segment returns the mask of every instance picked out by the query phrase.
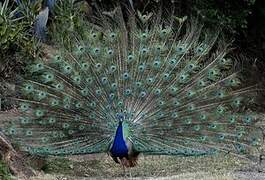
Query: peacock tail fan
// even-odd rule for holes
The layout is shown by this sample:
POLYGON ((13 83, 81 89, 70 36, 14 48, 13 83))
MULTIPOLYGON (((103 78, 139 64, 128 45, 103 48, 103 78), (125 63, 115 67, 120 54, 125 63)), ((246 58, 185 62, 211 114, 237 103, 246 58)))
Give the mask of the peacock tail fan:
POLYGON ((99 25, 88 24, 86 40, 76 38, 74 48, 70 49, 60 47, 47 58, 41 57, 37 59, 27 67, 27 75, 19 82, 18 87, 21 97, 13 98, 17 103, 21 115, 5 128, 5 133, 22 146, 24 150, 33 154, 50 155, 75 155, 108 152, 113 141, 120 117, 122 116, 126 139, 131 143, 135 151, 146 154, 161 155, 196 156, 215 154, 221 152, 233 154, 244 158, 257 157, 263 141, 262 131, 258 124, 260 118, 258 114, 245 108, 255 97, 257 90, 256 85, 244 87, 243 78, 235 68, 234 62, 229 56, 229 45, 219 38, 217 33, 213 31, 206 32, 196 20, 185 24, 185 18, 176 18, 172 16, 169 20, 162 19, 152 13, 144 15, 139 12, 131 14, 126 23, 123 19, 121 8, 117 7, 112 13, 100 13, 97 17, 99 25))

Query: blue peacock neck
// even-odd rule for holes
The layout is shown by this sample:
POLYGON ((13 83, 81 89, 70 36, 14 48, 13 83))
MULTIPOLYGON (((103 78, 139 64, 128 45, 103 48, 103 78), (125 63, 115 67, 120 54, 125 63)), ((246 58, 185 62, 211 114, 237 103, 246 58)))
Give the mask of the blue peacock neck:
POLYGON ((123 130, 123 121, 119 121, 119 124, 116 131, 114 140, 111 148, 110 151, 112 155, 112 156, 116 157, 120 157, 120 158, 124 157, 128 157, 128 147, 126 143, 126 141, 124 137, 123 130))

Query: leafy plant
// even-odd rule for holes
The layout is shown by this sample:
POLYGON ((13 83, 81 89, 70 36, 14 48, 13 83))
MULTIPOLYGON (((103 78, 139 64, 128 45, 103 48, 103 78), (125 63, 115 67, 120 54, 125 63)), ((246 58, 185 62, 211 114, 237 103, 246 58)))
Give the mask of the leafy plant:
POLYGON ((22 38, 23 34, 24 29, 25 31, 25 27, 23 24, 17 23, 23 18, 21 17, 16 17, 15 13, 16 14, 18 9, 12 10, 10 6, 9 5, 9 0, 5 0, 4 3, 1 3, 0 1, 0 45, 1 51, 5 51, 6 50, 21 38, 22 38))
POLYGON ((9 168, 7 167, 3 161, 0 161, 0 179, 3 180, 11 180, 9 168))
POLYGON ((232 34, 234 34, 238 33, 238 32, 246 29, 248 25, 247 19, 248 17, 252 12, 252 8, 255 3, 256 0, 235 0, 231 1, 215 0, 197 0, 192 3, 189 0, 191 7, 191 11, 196 13, 200 15, 203 19, 203 21, 207 27, 208 26, 213 27, 217 25, 224 27, 225 28, 223 29, 232 34))
POLYGON ((74 0, 60 0, 56 1, 56 6, 54 10, 54 16, 52 19, 52 23, 50 24, 50 28, 48 32, 52 42, 57 42, 61 43, 67 48, 71 48, 73 41, 74 37, 78 36, 81 37, 85 36, 86 30, 87 32, 86 27, 87 27, 84 20, 85 16, 85 12, 84 2, 77 2, 74 0))
POLYGON ((40 1, 36 1, 35 3, 29 3, 30 1, 23 0, 18 4, 8 1, 10 0, 5 0, 2 4, 0 1, 0 49, 3 54, 8 53, 7 51, 15 52, 12 51, 18 51, 18 47, 24 47, 20 49, 23 49, 29 51, 33 48, 33 44, 34 40, 32 38, 32 27, 34 23, 34 20, 40 7, 40 1))

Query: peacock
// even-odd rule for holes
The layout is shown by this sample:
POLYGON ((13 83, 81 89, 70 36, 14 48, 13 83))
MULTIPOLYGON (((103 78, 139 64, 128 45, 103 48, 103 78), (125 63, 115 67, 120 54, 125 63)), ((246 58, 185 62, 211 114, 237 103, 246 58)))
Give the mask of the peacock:
POLYGON ((121 6, 117 6, 114 11, 98 13, 95 21, 88 23, 86 38, 75 37, 72 48, 58 47, 54 46, 51 54, 38 57, 26 67, 26 74, 18 80, 17 90, 19 97, 9 97, 18 103, 19 116, 6 126, 3 131, 26 152, 39 155, 56 156, 82 155, 96 153, 108 153, 115 162, 127 167, 132 167, 136 165, 139 154, 152 155, 191 156, 199 156, 214 155, 220 153, 232 154, 247 159, 251 159, 257 156, 263 142, 262 130, 259 126, 260 116, 256 113, 246 108, 249 103, 253 103, 257 89, 256 85, 246 86, 243 82, 244 78, 241 74, 229 53, 231 49, 230 44, 226 42, 218 35, 218 31, 206 31, 197 19, 186 20, 187 17, 180 18, 173 16, 166 18, 161 18, 161 14, 150 13, 144 14, 131 10, 125 21, 121 6))

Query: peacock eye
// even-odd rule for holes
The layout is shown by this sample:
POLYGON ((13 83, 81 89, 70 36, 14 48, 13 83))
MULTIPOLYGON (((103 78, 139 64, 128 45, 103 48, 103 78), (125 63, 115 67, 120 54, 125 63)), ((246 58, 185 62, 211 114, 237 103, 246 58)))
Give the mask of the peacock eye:
POLYGON ((106 83, 107 82, 107 78, 105 77, 102 78, 102 83, 106 83))
POLYGON ((146 91, 145 93, 144 91, 140 93, 141 98, 142 97, 145 97, 146 95, 146 91))
POLYGON ((134 56, 132 55, 128 55, 128 57, 127 57, 129 62, 131 62, 133 60, 134 56))
POLYGON ((141 65, 138 67, 139 71, 143 71, 145 67, 143 66, 145 65, 141 65))
POLYGON ((115 38, 116 34, 115 33, 111 33, 110 36, 111 38, 115 38))
POLYGON ((124 73, 123 76, 126 80, 129 76, 129 74, 128 73, 124 73))
POLYGON ((32 85, 31 87, 30 85, 26 87, 28 90, 32 89, 32 85))
POLYGON ((113 51, 112 50, 108 50, 108 54, 111 55, 113 54, 113 51))
POLYGON ((184 48, 182 47, 177 47, 177 51, 179 52, 183 52, 184 48))
POLYGON ((101 93, 102 91, 98 89, 97 91, 96 89, 96 95, 99 95, 97 96, 101 95, 101 93))
MULTIPOLYGON (((116 90, 117 89, 117 85, 118 84, 114 83, 111 85, 112 89, 112 90, 116 90)), ((113 96, 114 98, 114 95, 113 96)))
POLYGON ((115 71, 116 70, 116 66, 111 66, 111 71, 115 71))
POLYGON ((55 60, 58 60, 56 61, 61 60, 61 56, 57 55, 56 57, 55 55, 55 60))
POLYGON ((10 130, 11 134, 14 134, 16 132, 14 131, 16 130, 12 129, 10 130))
POLYGON ((80 79, 81 80, 79 77, 75 77, 74 80, 76 83, 80 83, 80 79))
POLYGON ((197 52, 201 53, 203 50, 203 48, 199 48, 198 47, 197 52))
POLYGON ((100 62, 99 64, 98 62, 96 65, 96 68, 100 68, 101 66, 100 62))
POLYGON ((125 92, 126 95, 130 95, 131 94, 131 90, 129 89, 128 88, 125 92))

